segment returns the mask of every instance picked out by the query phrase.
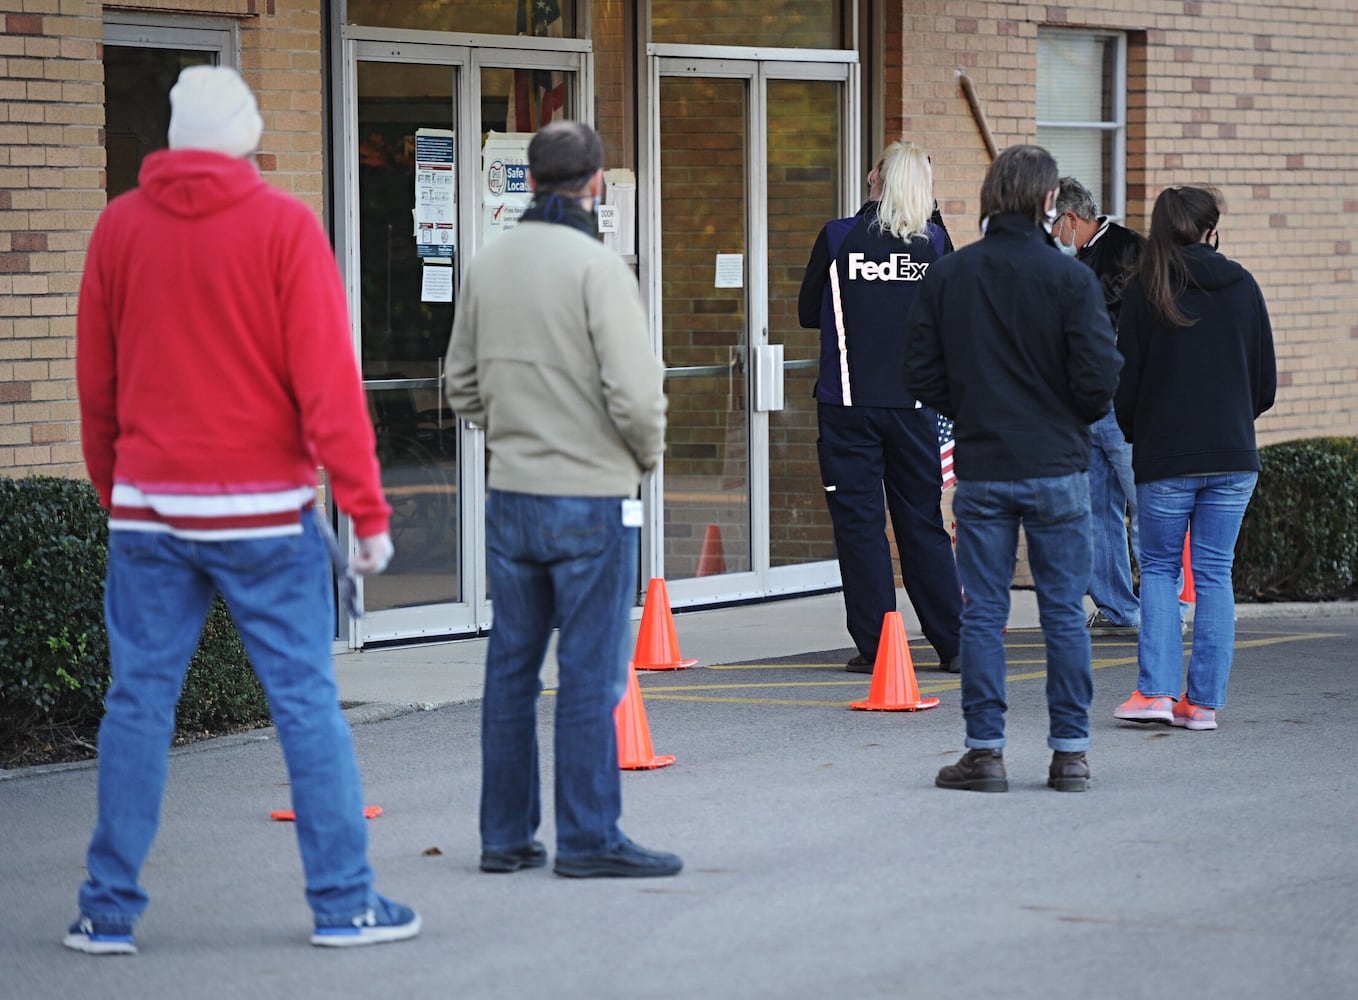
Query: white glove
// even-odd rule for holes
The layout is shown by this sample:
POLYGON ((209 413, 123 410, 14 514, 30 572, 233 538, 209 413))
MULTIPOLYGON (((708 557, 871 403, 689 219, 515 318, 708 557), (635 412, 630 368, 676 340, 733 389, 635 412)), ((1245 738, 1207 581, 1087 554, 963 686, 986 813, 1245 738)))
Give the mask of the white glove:
POLYGON ((380 534, 358 539, 358 551, 349 562, 351 570, 360 575, 373 575, 382 573, 387 567, 394 554, 394 547, 389 534, 385 532, 380 534))

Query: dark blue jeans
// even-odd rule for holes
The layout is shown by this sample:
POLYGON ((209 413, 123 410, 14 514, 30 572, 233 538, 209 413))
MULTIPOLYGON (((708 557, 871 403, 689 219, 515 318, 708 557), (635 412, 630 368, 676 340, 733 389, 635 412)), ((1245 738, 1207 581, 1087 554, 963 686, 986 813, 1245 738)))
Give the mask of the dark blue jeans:
POLYGON ((1024 527, 1046 649, 1046 690, 1049 712, 1049 748, 1062 751, 1085 751, 1090 746, 1088 711, 1092 696, 1091 645, 1085 622, 1083 599, 1091 568, 1090 504, 1087 474, 1078 473, 1065 476, 1014 481, 958 481, 953 507, 958 531, 958 565, 966 598, 963 612, 961 693, 966 730, 966 747, 999 749, 1005 745, 1006 679, 1007 665, 1002 632, 1007 624, 1020 523, 1024 527))
POLYGON ((636 601, 639 530, 622 524, 622 498, 544 496, 490 489, 486 508, 487 574, 495 619, 488 646, 482 713, 483 774, 480 819, 483 851, 509 851, 530 844, 541 818, 536 708, 541 688, 540 672, 553 627, 559 628, 557 651, 559 678, 555 718, 555 808, 558 857, 579 857, 608 851, 620 843, 621 788, 614 711, 626 689, 631 608, 636 601))

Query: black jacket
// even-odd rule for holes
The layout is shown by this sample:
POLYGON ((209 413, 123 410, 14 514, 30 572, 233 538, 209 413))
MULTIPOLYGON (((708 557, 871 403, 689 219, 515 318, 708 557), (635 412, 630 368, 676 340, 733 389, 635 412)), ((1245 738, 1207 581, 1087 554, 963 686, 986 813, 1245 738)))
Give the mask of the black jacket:
POLYGON ((821 329, 820 373, 813 393, 818 402, 846 406, 913 408, 916 402, 905 387, 903 375, 904 319, 916 290, 928 269, 951 245, 943 226, 929 222, 929 237, 904 241, 876 227, 878 201, 869 201, 855 216, 830 221, 818 233, 799 293, 798 312, 801 326, 821 329))
POLYGON ((1253 421, 1275 403, 1276 366, 1270 321, 1261 291, 1252 276, 1242 266, 1200 243, 1182 248, 1191 280, 1176 302, 1193 326, 1173 327, 1153 312, 1136 278, 1125 288, 1117 342, 1126 363, 1116 396, 1117 420, 1132 447, 1135 482, 1148 482, 1176 476, 1260 469, 1253 421))
POLYGON ((1104 299, 1113 327, 1117 326, 1122 295, 1137 261, 1144 242, 1142 236, 1101 216, 1100 227, 1076 255, 1078 260, 1090 267, 1098 278, 1103 289, 1104 299))
POLYGON ((1027 216, 998 214, 989 220, 985 238, 935 262, 917 292, 906 328, 906 385, 917 398, 955 421, 955 468, 958 479, 1008 481, 1066 475, 1088 469, 1090 450, 1088 425, 1108 412, 1121 365, 1099 283, 1090 268, 1058 252, 1049 236, 1027 216))

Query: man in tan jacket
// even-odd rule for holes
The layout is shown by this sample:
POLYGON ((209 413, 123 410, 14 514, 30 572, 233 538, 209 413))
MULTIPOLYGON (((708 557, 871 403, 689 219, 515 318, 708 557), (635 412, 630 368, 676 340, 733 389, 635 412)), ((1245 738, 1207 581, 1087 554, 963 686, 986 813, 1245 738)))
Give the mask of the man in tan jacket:
POLYGON ((571 877, 637 877, 675 875, 683 866, 678 856, 638 847, 620 831, 621 795, 614 712, 626 688, 630 609, 635 601, 641 504, 636 498, 641 476, 655 467, 663 450, 666 402, 662 390, 663 369, 651 349, 635 277, 618 256, 597 240, 594 207, 603 186, 603 147, 592 127, 562 120, 539 130, 527 150, 533 201, 516 228, 478 254, 463 282, 447 357, 445 392, 450 406, 464 419, 484 427, 489 460, 486 514, 487 575, 495 616, 487 656, 482 718, 483 775, 480 816, 482 871, 508 872, 545 865, 547 851, 534 837, 541 818, 536 709, 542 663, 553 627, 559 628, 555 742, 556 874, 571 877))

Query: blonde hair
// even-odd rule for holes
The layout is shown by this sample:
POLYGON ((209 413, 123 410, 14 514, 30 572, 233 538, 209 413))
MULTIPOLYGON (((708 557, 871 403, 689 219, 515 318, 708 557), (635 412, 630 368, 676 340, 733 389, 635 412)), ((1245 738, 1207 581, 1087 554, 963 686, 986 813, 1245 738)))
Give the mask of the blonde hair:
POLYGON ((897 140, 888 145, 879 162, 878 170, 881 198, 878 206, 876 224, 879 229, 901 239, 928 238, 927 224, 933 212, 934 202, 931 165, 924 151, 913 142, 897 140))

